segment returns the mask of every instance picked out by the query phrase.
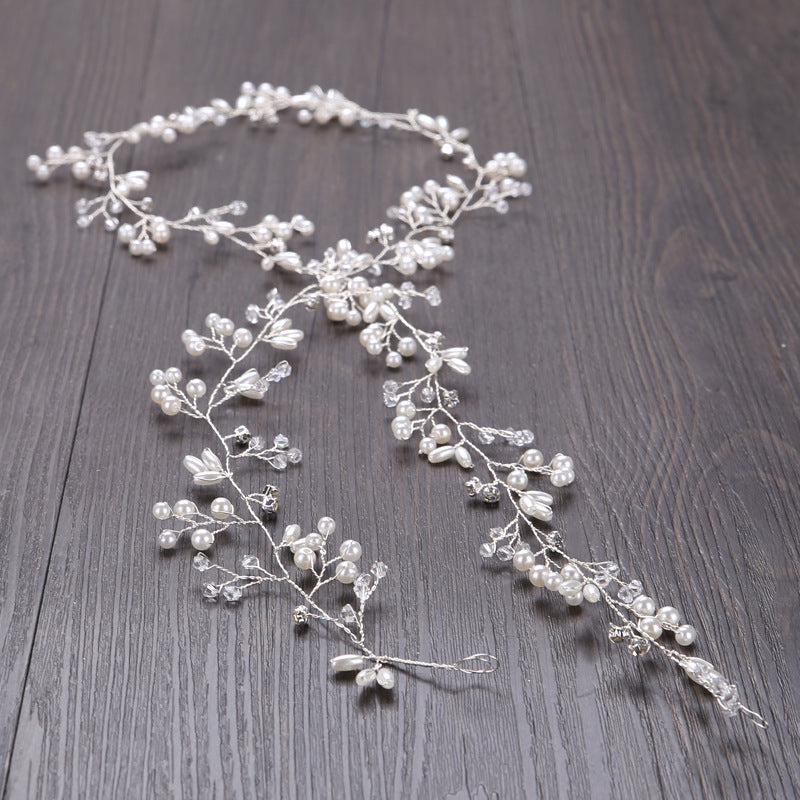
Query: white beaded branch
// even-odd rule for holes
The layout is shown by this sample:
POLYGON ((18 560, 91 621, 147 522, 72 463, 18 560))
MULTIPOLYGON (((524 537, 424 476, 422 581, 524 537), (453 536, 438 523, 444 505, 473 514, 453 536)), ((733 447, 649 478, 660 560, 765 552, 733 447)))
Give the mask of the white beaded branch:
POLYGON ((466 493, 488 505, 503 503, 510 509, 506 525, 489 529, 489 538, 479 546, 480 556, 505 561, 571 606, 602 602, 610 612, 608 636, 638 658, 655 649, 712 694, 726 715, 742 714, 763 728, 767 721, 740 701, 737 687, 710 663, 663 643, 667 631, 680 648, 693 646, 697 633, 675 608, 644 595, 641 581, 623 577, 615 561, 583 561, 567 553, 562 534, 551 528, 553 495, 530 487, 531 478, 545 478, 557 489, 574 482, 573 460, 559 452, 548 460, 534 447, 531 431, 480 425, 455 416, 459 394, 441 378, 446 369, 463 376, 470 374, 467 347, 446 345, 443 334, 421 329, 405 314, 420 297, 436 307, 442 300, 435 285, 421 291, 408 279, 399 285, 374 281, 388 268, 406 278, 453 258, 454 226, 464 214, 487 208, 506 214, 510 199, 531 194, 524 160, 514 153, 498 153, 482 164, 467 141, 468 131, 414 110, 398 114, 367 111, 334 90, 315 88, 296 96, 283 87, 245 82, 234 105, 217 98, 208 105, 150 119, 118 133, 86 133, 83 147, 49 147, 44 158, 31 154, 26 165, 43 182, 60 166, 69 166, 75 178, 98 186, 97 195, 76 202, 77 224, 84 229, 98 218, 134 256, 150 256, 178 230, 198 231, 211 246, 225 239, 257 255, 266 271, 277 267, 308 277, 311 282, 286 301, 273 288, 264 305, 249 304, 244 315, 251 327, 240 327, 215 312, 206 317, 207 334, 185 330, 181 338, 190 357, 219 351, 229 362, 211 392, 199 377, 185 382, 179 368, 151 372, 151 397, 169 417, 182 413, 206 424, 213 441, 199 456, 187 455, 182 462, 198 487, 226 484, 232 496, 213 499, 206 514, 190 499, 155 503, 153 515, 171 525, 157 535, 162 549, 173 549, 186 537, 195 550, 193 565, 203 573, 216 570, 217 581, 204 583, 203 594, 210 599, 240 600, 245 590, 264 584, 286 584, 300 600, 292 615, 297 626, 316 620, 336 628, 357 651, 330 659, 333 671, 355 672, 358 685, 393 688, 396 676, 387 664, 485 674, 497 668, 496 657, 481 652, 453 662, 421 661, 373 652, 363 618, 368 603, 388 569, 378 560, 365 572, 357 566, 363 547, 351 538, 340 543, 335 556, 328 554, 336 526, 332 518, 323 516, 310 534, 296 524, 286 525, 280 538, 267 523, 278 509, 278 488, 268 484, 258 493, 244 490, 234 471, 240 459, 254 458, 282 471, 303 457, 280 433, 270 445, 241 425, 223 433, 212 413, 239 397, 262 401, 270 387, 292 372, 285 360, 266 370, 251 364, 262 343, 278 350, 294 350, 304 336, 288 316, 291 311, 324 306, 328 319, 360 329, 359 340, 371 356, 384 356, 388 368, 397 369, 420 353, 425 359, 423 373, 409 380, 383 383, 384 403, 396 412, 390 428, 398 440, 416 439, 419 453, 432 465, 450 463, 475 474, 465 482, 466 493), (347 239, 307 262, 287 246, 294 233, 310 237, 315 226, 300 214, 285 222, 270 214, 253 226, 239 226, 230 219, 248 211, 242 200, 205 211, 196 206, 178 220, 155 215, 151 197, 133 198, 147 189, 149 174, 140 170, 117 173, 116 151, 149 135, 168 143, 207 124, 221 126, 238 117, 275 126, 280 111, 295 109, 298 122, 406 130, 434 142, 444 159, 458 158, 470 177, 447 175, 443 182, 431 180, 407 190, 387 213, 390 220, 367 233, 371 251, 358 252, 347 239), (205 553, 223 532, 256 527, 269 550, 266 562, 247 554, 236 571, 212 562, 205 553), (357 603, 333 611, 324 604, 324 587, 334 582, 352 586, 357 603), (512 456, 497 460, 491 445, 513 447, 512 456))

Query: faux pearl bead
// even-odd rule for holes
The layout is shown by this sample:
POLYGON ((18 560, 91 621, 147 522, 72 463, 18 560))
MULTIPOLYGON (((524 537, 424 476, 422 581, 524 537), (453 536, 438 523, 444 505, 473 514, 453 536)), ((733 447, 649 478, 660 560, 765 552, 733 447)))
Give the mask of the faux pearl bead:
POLYGON ((304 546, 309 548, 315 552, 321 549, 324 544, 324 539, 318 532, 311 532, 304 539, 304 546))
POLYGON ((571 470, 574 468, 573 462, 571 458, 559 453, 554 456, 551 462, 551 466, 554 471, 571 470))
POLYGON ((554 572, 550 572, 547 576, 544 584, 547 589, 551 591, 557 592, 560 588, 563 582, 563 578, 559 574, 554 572))
POLYGON ((413 432, 412 422, 406 417, 397 416, 391 423, 392 432, 396 439, 403 441, 408 440, 411 436, 413 432))
POLYGON ((186 499, 182 499, 175 502, 173 511, 176 517, 183 518, 190 517, 198 511, 193 501, 186 499))
POLYGON ((355 680, 358 686, 364 687, 372 685, 375 681, 378 674, 374 668, 368 668, 357 673, 355 680))
POLYGON ((365 662, 364 656, 348 654, 349 655, 342 655, 331 658, 329 664, 334 671, 341 672, 355 671, 363 669, 365 662))
POLYGON ((168 503, 162 501, 154 504, 152 511, 154 518, 161 520, 165 520, 170 517, 172 512, 168 503))
POLYGON ((285 527, 282 542, 286 544, 290 544, 298 540, 301 536, 302 530, 300 526, 296 524, 290 524, 285 527))
POLYGON ((186 392, 189 397, 196 398, 200 398, 204 396, 207 388, 205 382, 200 379, 193 379, 186 383, 186 392))
POLYGON ((565 600, 568 605, 573 606, 578 606, 583 602, 584 596, 581 592, 565 595, 565 600))
POLYGON ((631 606, 632 609, 635 614, 640 617, 649 617, 654 615, 656 611, 656 605, 654 600, 648 596, 644 595, 641 595, 634 600, 631 606))
POLYGON ((535 556, 531 550, 527 549, 523 549, 516 552, 513 558, 513 567, 519 571, 528 571, 535 565, 535 556))
POLYGON ((570 485, 574 482, 575 476, 573 470, 559 470, 550 475, 550 483, 557 488, 561 488, 570 485))
POLYGON ((218 497, 213 500, 210 507, 211 515, 217 519, 225 519, 233 513, 234 509, 231 501, 223 497, 218 497))
POLYGON ((376 678, 378 685, 385 689, 392 689, 395 684, 395 676, 393 671, 386 667, 381 667, 377 672, 376 678))
POLYGON ((166 244, 169 240, 171 236, 171 231, 168 225, 164 222, 161 222, 154 225, 151 234, 153 240, 159 244, 166 244))
POLYGON ((566 564, 560 571, 560 573, 565 580, 577 580, 581 578, 581 574, 577 567, 571 564, 566 564))
POLYGON ((378 341, 372 340, 367 344, 366 348, 367 352, 371 355, 379 355, 383 349, 383 345, 378 341))
POLYGON ((150 395, 154 403, 161 404, 166 397, 170 395, 170 390, 164 385, 157 385, 152 388, 150 395))
POLYGON ((436 449, 436 442, 430 437, 423 437, 419 443, 419 454, 427 455, 435 449, 436 449))
POLYGON ((690 645, 695 641, 697 633, 695 628, 692 626, 687 624, 685 625, 681 625, 675 632, 675 640, 679 645, 684 646, 690 645))
POLYGON ((403 337, 398 342, 397 349, 401 356, 408 358, 414 355, 417 350, 417 344, 414 338, 408 337, 403 337))
POLYGON ((350 561, 342 561, 336 566, 335 575, 336 580, 343 584, 351 584, 354 582, 360 571, 356 564, 350 561))
POLYGON ((188 354, 192 356, 199 356, 205 351, 206 347, 205 342, 198 337, 190 340, 186 342, 185 346, 188 354))
POLYGON ((294 563, 300 570, 309 570, 314 566, 315 560, 315 556, 314 551, 307 547, 300 547, 294 555, 294 563))
POLYGON ((539 587, 544 587, 546 579, 551 573, 546 566, 540 564, 532 567, 529 571, 528 578, 532 585, 539 587))
POLYGON ((440 423, 433 426, 431 430, 431 436, 437 444, 445 444, 451 439, 451 431, 449 426, 440 423))
POLYGON ((601 599, 601 590, 594 584, 585 584, 583 588, 583 595, 587 602, 596 603, 601 599))
POLYGON ((402 366, 402 356, 398 352, 394 351, 389 351, 387 354, 385 359, 387 367, 392 369, 396 369, 402 366))
POLYGON ((204 551, 209 549, 214 543, 214 535, 208 530, 204 528, 199 528, 192 532, 191 539, 192 546, 199 551, 204 551))
POLYGON ((165 378, 168 383, 176 384, 181 381, 183 376, 182 372, 179 368, 175 367, 169 367, 165 372, 165 378))
POLYGON ((403 400, 398 403, 395 410, 397 417, 405 417, 412 420, 416 414, 416 407, 414 403, 408 400, 403 400))
POLYGON ((228 318, 220 318, 215 325, 216 330, 223 336, 231 336, 235 329, 233 321, 228 318))
POLYGON ((217 323, 220 319, 220 315, 215 312, 210 312, 205 318, 205 325, 210 329, 214 329, 217 323))
POLYGON ((658 610, 656 617, 657 619, 663 627, 673 629, 680 625, 681 616, 678 610, 670 606, 664 606, 658 610))
POLYGON ((155 386, 158 385, 163 384, 165 380, 165 375, 163 371, 164 370, 156 369, 150 373, 149 379, 151 384, 155 386))
POLYGON ((82 181, 88 179, 91 174, 91 169, 85 161, 77 161, 72 166, 72 175, 78 180, 82 181))
POLYGON ((537 449, 529 449, 522 454, 520 462, 525 469, 532 470, 542 466, 544 459, 542 453, 537 449))
POLYGON ((169 530, 162 530, 158 536, 158 544, 163 549, 172 549, 176 546, 178 539, 178 535, 175 531, 169 530))
POLYGON ((662 633, 662 627, 654 616, 645 616, 639 620, 637 627, 643 633, 653 639, 656 639, 660 637, 662 633))
POLYGON ((524 471, 515 469, 510 472, 507 476, 507 483, 509 487, 518 491, 522 491, 528 486, 528 476, 524 471))
POLYGON ((362 556, 362 548, 359 542, 352 540, 345 540, 340 547, 340 555, 344 561, 353 562, 357 561, 362 556))
POLYGON ((336 522, 330 516, 322 516, 317 523, 317 529, 323 537, 328 537, 336 530, 336 522))
POLYGON ((353 327, 357 326, 361 323, 362 319, 361 313, 356 309, 350 309, 347 313, 345 320, 347 325, 353 327))
POLYGON ((164 413, 169 416, 177 415, 180 411, 181 407, 181 403, 179 399, 172 395, 167 395, 161 403, 161 408, 164 413))
POLYGON ((235 345, 240 348, 244 348, 249 347, 253 340, 253 336, 251 331, 245 328, 237 328, 233 334, 233 341, 235 345))

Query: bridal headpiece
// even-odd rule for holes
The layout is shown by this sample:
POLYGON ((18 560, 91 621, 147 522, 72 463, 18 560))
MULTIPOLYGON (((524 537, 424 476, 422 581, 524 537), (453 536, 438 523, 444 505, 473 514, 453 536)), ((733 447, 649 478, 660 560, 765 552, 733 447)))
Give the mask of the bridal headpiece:
POLYGON ((354 673, 357 685, 393 688, 396 667, 483 673, 496 669, 496 658, 482 652, 449 662, 415 660, 373 650, 364 612, 389 568, 354 539, 341 536, 332 517, 275 525, 280 492, 268 481, 255 492, 246 487, 241 464, 254 460, 280 472, 300 462, 303 454, 286 435, 221 425, 218 412, 230 404, 260 401, 293 370, 288 360, 265 362, 267 352, 296 350, 305 336, 293 321, 298 313, 322 307, 330 321, 352 327, 365 350, 401 376, 383 383, 383 402, 395 412, 390 427, 397 440, 412 442, 425 462, 459 471, 466 495, 481 504, 506 508, 506 523, 487 531, 474 549, 485 559, 497 559, 526 574, 534 587, 559 596, 570 606, 599 605, 606 609, 608 638, 637 659, 653 652, 669 660, 712 695, 724 714, 742 714, 763 728, 766 721, 742 703, 736 686, 709 662, 691 653, 698 633, 675 607, 646 593, 641 580, 624 574, 615 561, 582 561, 569 553, 563 534, 553 528, 553 490, 569 486, 575 479, 573 459, 561 453, 546 456, 534 447, 531 430, 489 426, 458 417, 459 394, 449 381, 471 374, 467 347, 449 343, 441 332, 420 329, 409 312, 417 302, 441 304, 438 288, 417 289, 413 275, 453 259, 454 226, 467 214, 487 207, 505 215, 513 199, 531 194, 524 160, 515 153, 498 153, 481 163, 468 143, 468 131, 413 109, 399 114, 368 111, 337 92, 314 88, 295 96, 285 88, 247 82, 233 106, 222 99, 142 122, 120 133, 86 132, 84 146, 48 148, 44 157, 30 155, 26 166, 43 182, 62 165, 95 193, 76 202, 77 224, 83 229, 100 222, 134 257, 151 257, 179 231, 198 232, 211 247, 225 240, 256 254, 264 271, 279 268, 308 278, 306 286, 289 298, 272 289, 264 301, 246 306, 243 325, 217 313, 209 313, 201 330, 186 329, 180 337, 189 356, 221 353, 225 366, 214 386, 197 377, 186 380, 180 368, 154 369, 150 375, 150 397, 167 416, 186 415, 206 427, 207 445, 200 453, 185 453, 182 464, 195 487, 219 496, 201 502, 186 498, 155 503, 152 514, 165 525, 156 538, 163 549, 186 547, 205 580, 202 591, 207 599, 236 603, 248 591, 265 584, 281 585, 297 599, 291 617, 296 625, 325 624, 339 631, 351 650, 330 659, 333 671, 354 673), (344 238, 317 259, 305 261, 289 245, 293 238, 313 235, 314 224, 300 214, 285 222, 270 214, 248 227, 237 221, 248 209, 242 200, 208 210, 194 207, 177 220, 159 216, 147 191, 149 174, 142 170, 119 171, 117 154, 147 136, 169 143, 206 125, 222 126, 237 118, 272 127, 286 110, 294 111, 298 122, 405 131, 430 140, 444 159, 459 162, 463 172, 409 188, 387 212, 388 220, 369 231, 363 251, 344 238), (264 551, 243 556, 233 568, 208 557, 215 545, 247 527, 263 535, 264 551), (352 586, 352 602, 332 608, 328 584, 352 586), (385 273, 400 275, 398 281, 381 282, 385 273))

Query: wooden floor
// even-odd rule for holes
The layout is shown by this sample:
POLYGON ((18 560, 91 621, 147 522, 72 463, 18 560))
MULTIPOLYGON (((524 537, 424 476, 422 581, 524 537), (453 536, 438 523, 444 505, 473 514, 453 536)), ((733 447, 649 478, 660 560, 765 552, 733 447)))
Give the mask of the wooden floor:
MULTIPOLYGON (((475 1, 297 2, 99 0, 0 4, 0 152, 3 166, 0 207, 0 784, 8 798, 717 798, 792 798, 800 795, 798 708, 800 424, 800 9, 794 0, 754 3, 475 1), (243 79, 284 83, 297 92, 317 82, 382 111, 421 108, 468 126, 479 155, 514 149, 530 160, 534 194, 503 217, 486 214, 461 226, 454 260, 439 277, 444 303, 424 320, 470 348, 474 375, 461 382, 464 412, 486 422, 534 429, 542 450, 574 455, 580 480, 558 503, 559 524, 575 554, 616 558, 657 597, 682 608, 702 632, 696 652, 721 665, 772 724, 768 733, 718 714, 711 699, 656 657, 636 661, 608 641, 598 608, 567 611, 506 569, 483 563, 476 549, 498 516, 469 505, 453 469, 426 469, 391 437, 380 395, 381 374, 353 339, 316 316, 303 322, 314 343, 294 359, 296 371, 267 406, 265 425, 299 439, 308 454, 301 468, 280 478, 286 518, 309 524, 326 512, 391 566, 374 622, 387 649, 447 659, 484 648, 498 655, 502 669, 491 677, 401 678, 393 693, 364 692, 328 676, 327 660, 344 645, 313 629, 299 636, 291 624, 292 599, 280 593, 252 597, 235 608, 204 604, 186 553, 160 555, 149 505, 188 491, 180 457, 202 446, 201 430, 159 418, 147 395, 149 370, 182 362, 179 332, 213 310, 236 317, 273 282, 246 256, 184 237, 151 262, 135 262, 101 230, 78 231, 72 206, 82 191, 66 179, 36 188, 23 166, 27 153, 77 142, 86 129, 119 129, 152 115, 234 94, 243 79)), ((272 134, 229 125, 172 147, 136 147, 131 163, 154 172, 152 192, 166 215, 242 197, 255 212, 304 213, 319 226, 306 257, 345 235, 359 242, 405 187, 446 170, 424 144, 366 131, 303 131, 289 121, 272 134)), ((249 546, 242 541, 221 552, 232 561, 249 546)))

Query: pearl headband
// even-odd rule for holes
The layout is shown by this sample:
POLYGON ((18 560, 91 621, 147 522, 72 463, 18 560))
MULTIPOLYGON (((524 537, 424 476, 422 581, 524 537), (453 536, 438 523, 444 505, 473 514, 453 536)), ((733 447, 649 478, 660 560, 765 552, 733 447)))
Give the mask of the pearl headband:
POLYGON ((202 574, 216 576, 202 586, 205 598, 238 602, 246 591, 262 584, 284 585, 299 599, 292 616, 296 625, 325 624, 335 628, 355 650, 330 659, 334 672, 354 672, 357 685, 395 686, 395 666, 486 673, 497 668, 497 658, 481 652, 452 662, 421 661, 373 651, 364 621, 365 608, 389 569, 379 560, 361 569, 362 545, 351 539, 337 542, 335 520, 323 516, 309 534, 299 524, 287 524, 280 535, 268 524, 278 511, 279 490, 269 483, 257 493, 243 489, 237 468, 243 459, 256 459, 281 472, 303 458, 283 433, 268 441, 241 424, 230 430, 219 427, 214 413, 227 403, 263 400, 270 388, 292 373, 285 359, 265 370, 251 364, 265 344, 278 351, 296 350, 304 335, 288 315, 323 305, 329 320, 359 329, 359 340, 370 355, 384 357, 387 368, 396 370, 419 355, 425 369, 414 378, 383 383, 384 405, 395 410, 390 429, 399 441, 415 440, 420 455, 432 465, 452 464, 470 476, 464 483, 467 494, 485 504, 508 508, 508 523, 491 529, 478 550, 482 558, 508 562, 534 585, 561 597, 567 605, 602 604, 610 614, 608 637, 637 658, 654 651, 674 663, 714 697, 724 714, 742 714, 763 728, 767 721, 740 701, 737 687, 710 663, 683 650, 693 646, 698 633, 673 606, 659 604, 644 593, 641 581, 624 576, 614 561, 582 561, 568 554, 562 534, 551 528, 553 495, 540 487, 543 482, 561 490, 575 480, 573 460, 559 453, 548 459, 534 447, 531 431, 490 427, 459 419, 454 412, 460 398, 443 376, 470 374, 467 347, 446 345, 443 334, 419 329, 406 314, 415 302, 441 303, 436 286, 420 291, 408 277, 453 259, 454 226, 466 213, 487 208, 506 214, 511 199, 531 194, 524 160, 514 153, 498 153, 483 164, 476 157, 464 128, 451 129, 446 117, 431 117, 412 109, 402 115, 367 111, 335 91, 316 88, 295 96, 285 88, 247 82, 233 106, 219 98, 204 106, 150 119, 120 133, 86 133, 83 147, 49 147, 44 158, 31 154, 26 165, 43 182, 60 166, 69 166, 75 179, 97 187, 97 195, 76 202, 77 224, 83 229, 100 220, 135 257, 152 256, 178 231, 198 231, 212 247, 225 239, 255 254, 266 272, 276 267, 308 277, 310 283, 287 300, 271 289, 266 302, 248 305, 242 327, 214 312, 205 318, 206 332, 184 331, 181 338, 189 356, 220 352, 229 362, 213 388, 197 377, 185 382, 180 368, 152 371, 150 396, 167 416, 185 415, 205 424, 210 444, 199 455, 187 454, 182 461, 196 487, 225 486, 227 495, 215 498, 204 511, 190 499, 155 503, 152 514, 168 525, 157 536, 161 548, 174 549, 186 538, 194 548, 193 564, 202 574), (234 220, 248 211, 242 200, 206 211, 195 207, 176 220, 153 214, 153 199, 144 195, 150 174, 140 170, 118 172, 115 159, 119 149, 151 136, 169 144, 207 124, 221 126, 239 117, 274 126, 284 110, 294 110, 299 124, 339 122, 342 126, 408 131, 433 142, 444 159, 457 159, 467 172, 410 188, 388 212, 389 221, 369 231, 364 253, 343 239, 317 259, 305 262, 288 245, 293 236, 312 236, 315 226, 300 214, 285 222, 270 214, 253 226, 239 226, 234 220), (207 554, 220 536, 248 526, 263 534, 268 559, 246 554, 235 570, 210 560, 207 554), (353 587, 354 602, 334 610, 325 601, 325 586, 334 582, 353 587), (386 269, 404 277, 399 284, 377 281, 386 269))

